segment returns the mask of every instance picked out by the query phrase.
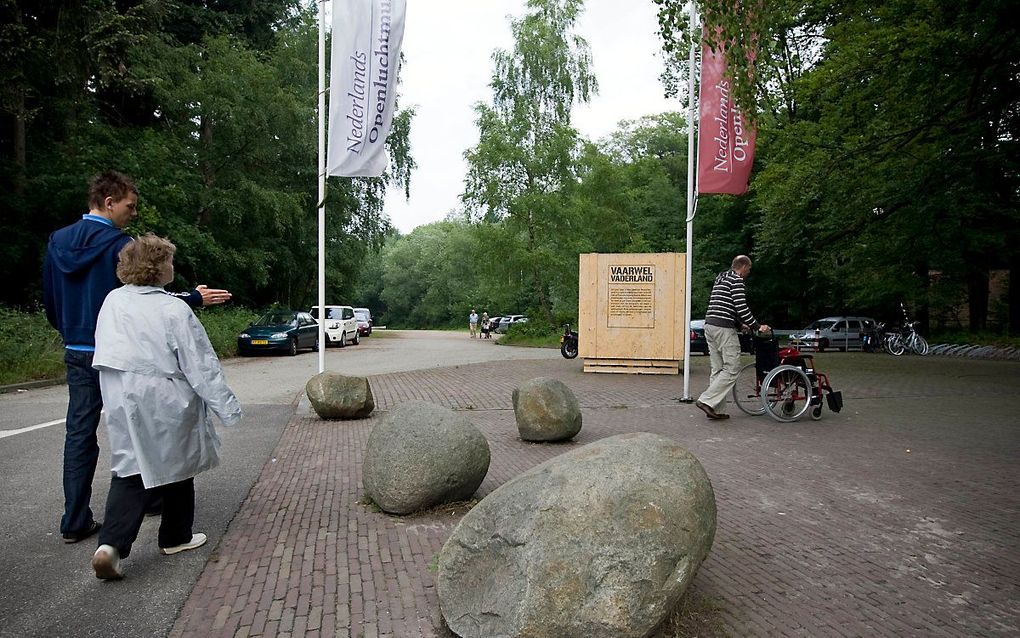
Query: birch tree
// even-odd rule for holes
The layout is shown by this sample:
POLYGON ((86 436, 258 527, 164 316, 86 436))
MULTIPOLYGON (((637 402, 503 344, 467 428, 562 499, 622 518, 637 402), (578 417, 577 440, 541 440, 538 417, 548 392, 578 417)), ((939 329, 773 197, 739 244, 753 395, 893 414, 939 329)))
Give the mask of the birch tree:
POLYGON ((522 271, 529 275, 537 306, 547 322, 553 323, 553 294, 550 273, 577 272, 577 258, 568 247, 578 239, 582 229, 567 205, 568 192, 576 180, 575 167, 580 148, 577 131, 571 127, 571 109, 575 104, 588 102, 598 87, 591 71, 591 52, 585 40, 572 32, 583 5, 581 0, 529 0, 527 15, 512 22, 513 50, 498 50, 493 53, 492 103, 476 105, 480 142, 466 153, 469 167, 463 199, 474 219, 489 223, 501 223, 518 242, 521 249, 507 252, 506 265, 509 272, 522 271))

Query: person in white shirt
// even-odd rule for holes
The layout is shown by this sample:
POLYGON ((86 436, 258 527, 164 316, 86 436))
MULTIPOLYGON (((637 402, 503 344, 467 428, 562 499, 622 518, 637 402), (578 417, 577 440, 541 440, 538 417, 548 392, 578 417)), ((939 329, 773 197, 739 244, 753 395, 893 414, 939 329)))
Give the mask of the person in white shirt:
POLYGON ((473 338, 477 336, 478 330, 478 324, 479 318, 474 308, 469 315, 469 323, 470 337, 473 338))
POLYGON ((242 418, 241 406, 227 384, 205 330, 186 303, 164 293, 163 286, 173 280, 174 244, 150 233, 131 242, 121 251, 116 273, 125 286, 109 292, 98 315, 93 367, 98 371, 107 424, 113 475, 107 500, 105 520, 98 537, 99 546, 91 562, 98 579, 121 579, 120 559, 127 557, 137 536, 149 500, 157 495, 163 498, 163 512, 157 540, 161 553, 169 555, 199 547, 207 541, 206 534, 194 533, 194 476, 219 464, 220 441, 209 414, 214 412, 225 425, 234 425, 242 418))

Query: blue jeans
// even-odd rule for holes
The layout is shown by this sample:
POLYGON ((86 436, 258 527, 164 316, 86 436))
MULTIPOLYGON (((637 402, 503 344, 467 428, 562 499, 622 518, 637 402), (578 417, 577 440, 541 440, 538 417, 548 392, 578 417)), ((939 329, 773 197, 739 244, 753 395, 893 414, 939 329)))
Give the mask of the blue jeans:
POLYGON ((63 534, 84 532, 94 519, 90 506, 93 480, 99 456, 97 433, 103 407, 98 372, 92 368, 93 353, 70 350, 65 350, 65 360, 69 393, 63 461, 64 512, 59 529, 63 534))

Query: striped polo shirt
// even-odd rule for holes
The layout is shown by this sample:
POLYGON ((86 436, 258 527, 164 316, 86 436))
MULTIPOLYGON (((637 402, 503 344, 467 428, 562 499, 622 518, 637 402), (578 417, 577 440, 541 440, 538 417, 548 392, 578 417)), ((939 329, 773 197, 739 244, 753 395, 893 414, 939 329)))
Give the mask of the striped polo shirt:
POLYGON ((710 297, 705 322, 709 325, 739 329, 742 325, 746 325, 755 330, 759 325, 746 304, 744 279, 732 270, 721 273, 716 277, 710 297))

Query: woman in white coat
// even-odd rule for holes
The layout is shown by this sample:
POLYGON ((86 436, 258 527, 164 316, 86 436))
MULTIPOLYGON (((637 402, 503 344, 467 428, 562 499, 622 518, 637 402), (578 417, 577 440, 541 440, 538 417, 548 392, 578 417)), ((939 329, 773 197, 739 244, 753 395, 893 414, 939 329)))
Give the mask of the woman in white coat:
POLYGON ((173 280, 174 244, 150 234, 132 241, 120 253, 117 276, 125 285, 109 293, 99 313, 93 367, 98 369, 111 450, 112 478, 106 505, 106 515, 92 563, 98 579, 121 579, 120 559, 128 556, 139 531, 149 499, 161 496, 164 509, 157 539, 160 552, 167 555, 199 547, 207 541, 205 534, 193 533, 194 511, 194 476, 219 464, 220 442, 209 414, 214 413, 227 425, 235 425, 241 418, 241 406, 228 386, 205 330, 184 301, 166 294, 162 287, 173 280))

